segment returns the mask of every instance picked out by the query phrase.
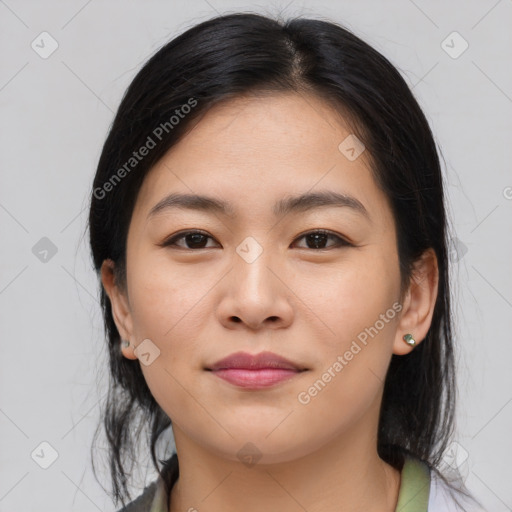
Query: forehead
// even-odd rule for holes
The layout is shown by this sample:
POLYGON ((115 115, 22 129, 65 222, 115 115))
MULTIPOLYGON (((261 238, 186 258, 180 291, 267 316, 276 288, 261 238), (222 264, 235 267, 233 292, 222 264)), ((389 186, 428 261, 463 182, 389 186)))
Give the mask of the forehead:
MULTIPOLYGON (((357 159, 349 160, 340 148, 347 139, 353 136, 345 119, 329 105, 315 96, 295 93, 281 93, 241 97, 224 101, 207 111, 191 129, 149 172, 140 191, 136 207, 145 218, 151 208, 170 191, 201 195, 207 191, 232 202, 253 198, 258 203, 268 198, 272 205, 285 194, 300 194, 316 188, 329 189, 342 193, 359 194, 362 203, 368 197, 375 202, 376 198, 370 196, 377 192, 371 171, 368 155, 363 151, 357 159)), ((240 206, 252 207, 245 200, 240 206)))
POLYGON ((211 108, 194 125, 191 131, 184 139, 184 144, 177 144, 173 152, 193 147, 202 154, 207 149, 223 156, 235 156, 239 154, 242 158, 254 153, 260 154, 261 158, 280 155, 284 158, 293 154, 299 156, 309 155, 314 151, 328 152, 337 146, 351 131, 348 121, 336 110, 321 99, 311 94, 286 92, 276 93, 260 93, 222 101, 211 108))

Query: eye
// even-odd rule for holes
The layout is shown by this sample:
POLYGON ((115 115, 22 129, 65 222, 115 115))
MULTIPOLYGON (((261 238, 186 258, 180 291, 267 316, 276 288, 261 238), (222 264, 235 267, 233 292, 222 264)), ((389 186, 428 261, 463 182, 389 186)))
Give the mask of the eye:
MULTIPOLYGON (((306 248, 319 250, 333 248, 331 247, 353 246, 348 241, 334 233, 327 230, 315 230, 306 233, 297 238, 295 241, 305 239, 307 246, 306 248), (335 240, 334 245, 325 247, 325 244, 330 238, 335 240)), ((213 246, 208 247, 207 244, 208 239, 214 239, 205 232, 196 230, 183 232, 173 236, 160 244, 163 247, 172 246, 187 249, 199 249, 212 248, 213 246), (186 245, 177 244, 183 240, 186 245)))
POLYGON ((182 248, 187 249, 197 249, 212 248, 210 247, 206 247, 205 244, 208 238, 214 239, 204 232, 195 230, 196 231, 191 231, 183 232, 179 234, 173 236, 161 244, 162 247, 173 246, 182 248), (180 245, 175 242, 180 241, 183 239, 185 242, 186 246, 180 245))
POLYGON ((303 234, 295 240, 305 239, 308 246, 307 248, 320 249, 318 250, 333 248, 331 247, 353 246, 348 241, 334 233, 327 230, 316 230, 303 234), (325 242, 330 238, 335 240, 335 244, 329 247, 325 247, 325 242), (312 247, 309 246, 310 243, 312 247))

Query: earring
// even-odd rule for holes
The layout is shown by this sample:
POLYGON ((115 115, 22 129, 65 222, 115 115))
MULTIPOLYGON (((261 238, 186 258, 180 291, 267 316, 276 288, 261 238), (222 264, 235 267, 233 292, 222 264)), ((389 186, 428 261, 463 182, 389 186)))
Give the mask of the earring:
POLYGON ((129 340, 122 340, 122 344, 123 348, 127 348, 130 344, 129 340))
POLYGON ((403 339, 408 345, 413 346, 416 344, 416 341, 411 334, 405 334, 403 337, 403 339))

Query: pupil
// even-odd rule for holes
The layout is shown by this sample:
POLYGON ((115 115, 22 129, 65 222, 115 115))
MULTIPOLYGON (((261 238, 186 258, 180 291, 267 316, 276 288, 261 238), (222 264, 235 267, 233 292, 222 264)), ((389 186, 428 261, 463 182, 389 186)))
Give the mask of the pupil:
POLYGON ((321 248, 323 247, 319 247, 318 243, 320 243, 320 245, 322 245, 322 241, 325 241, 325 238, 328 236, 324 234, 319 233, 321 234, 312 234, 308 235, 309 239, 309 240, 313 241, 314 247, 317 248, 321 248))
POLYGON ((189 240, 187 240, 188 245, 191 245, 196 246, 193 244, 197 244, 201 245, 201 241, 202 237, 204 240, 205 236, 197 233, 195 234, 186 235, 189 240), (191 238, 193 242, 189 243, 189 241, 191 238))

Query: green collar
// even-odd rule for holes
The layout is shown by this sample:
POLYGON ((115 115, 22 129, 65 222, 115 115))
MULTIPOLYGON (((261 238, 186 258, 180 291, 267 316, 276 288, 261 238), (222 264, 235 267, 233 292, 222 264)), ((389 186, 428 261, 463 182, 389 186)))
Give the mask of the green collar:
POLYGON ((406 456, 403 468, 401 474, 401 483, 395 512, 427 512, 430 490, 430 470, 426 463, 418 459, 406 456))
MULTIPOLYGON (((428 466, 422 461, 418 459, 406 456, 404 464, 401 473, 401 481, 396 509, 395 512, 428 512, 428 504, 430 489, 430 471, 428 466)), ((163 480, 159 479, 156 494, 149 512, 166 512, 166 498, 163 480)))

